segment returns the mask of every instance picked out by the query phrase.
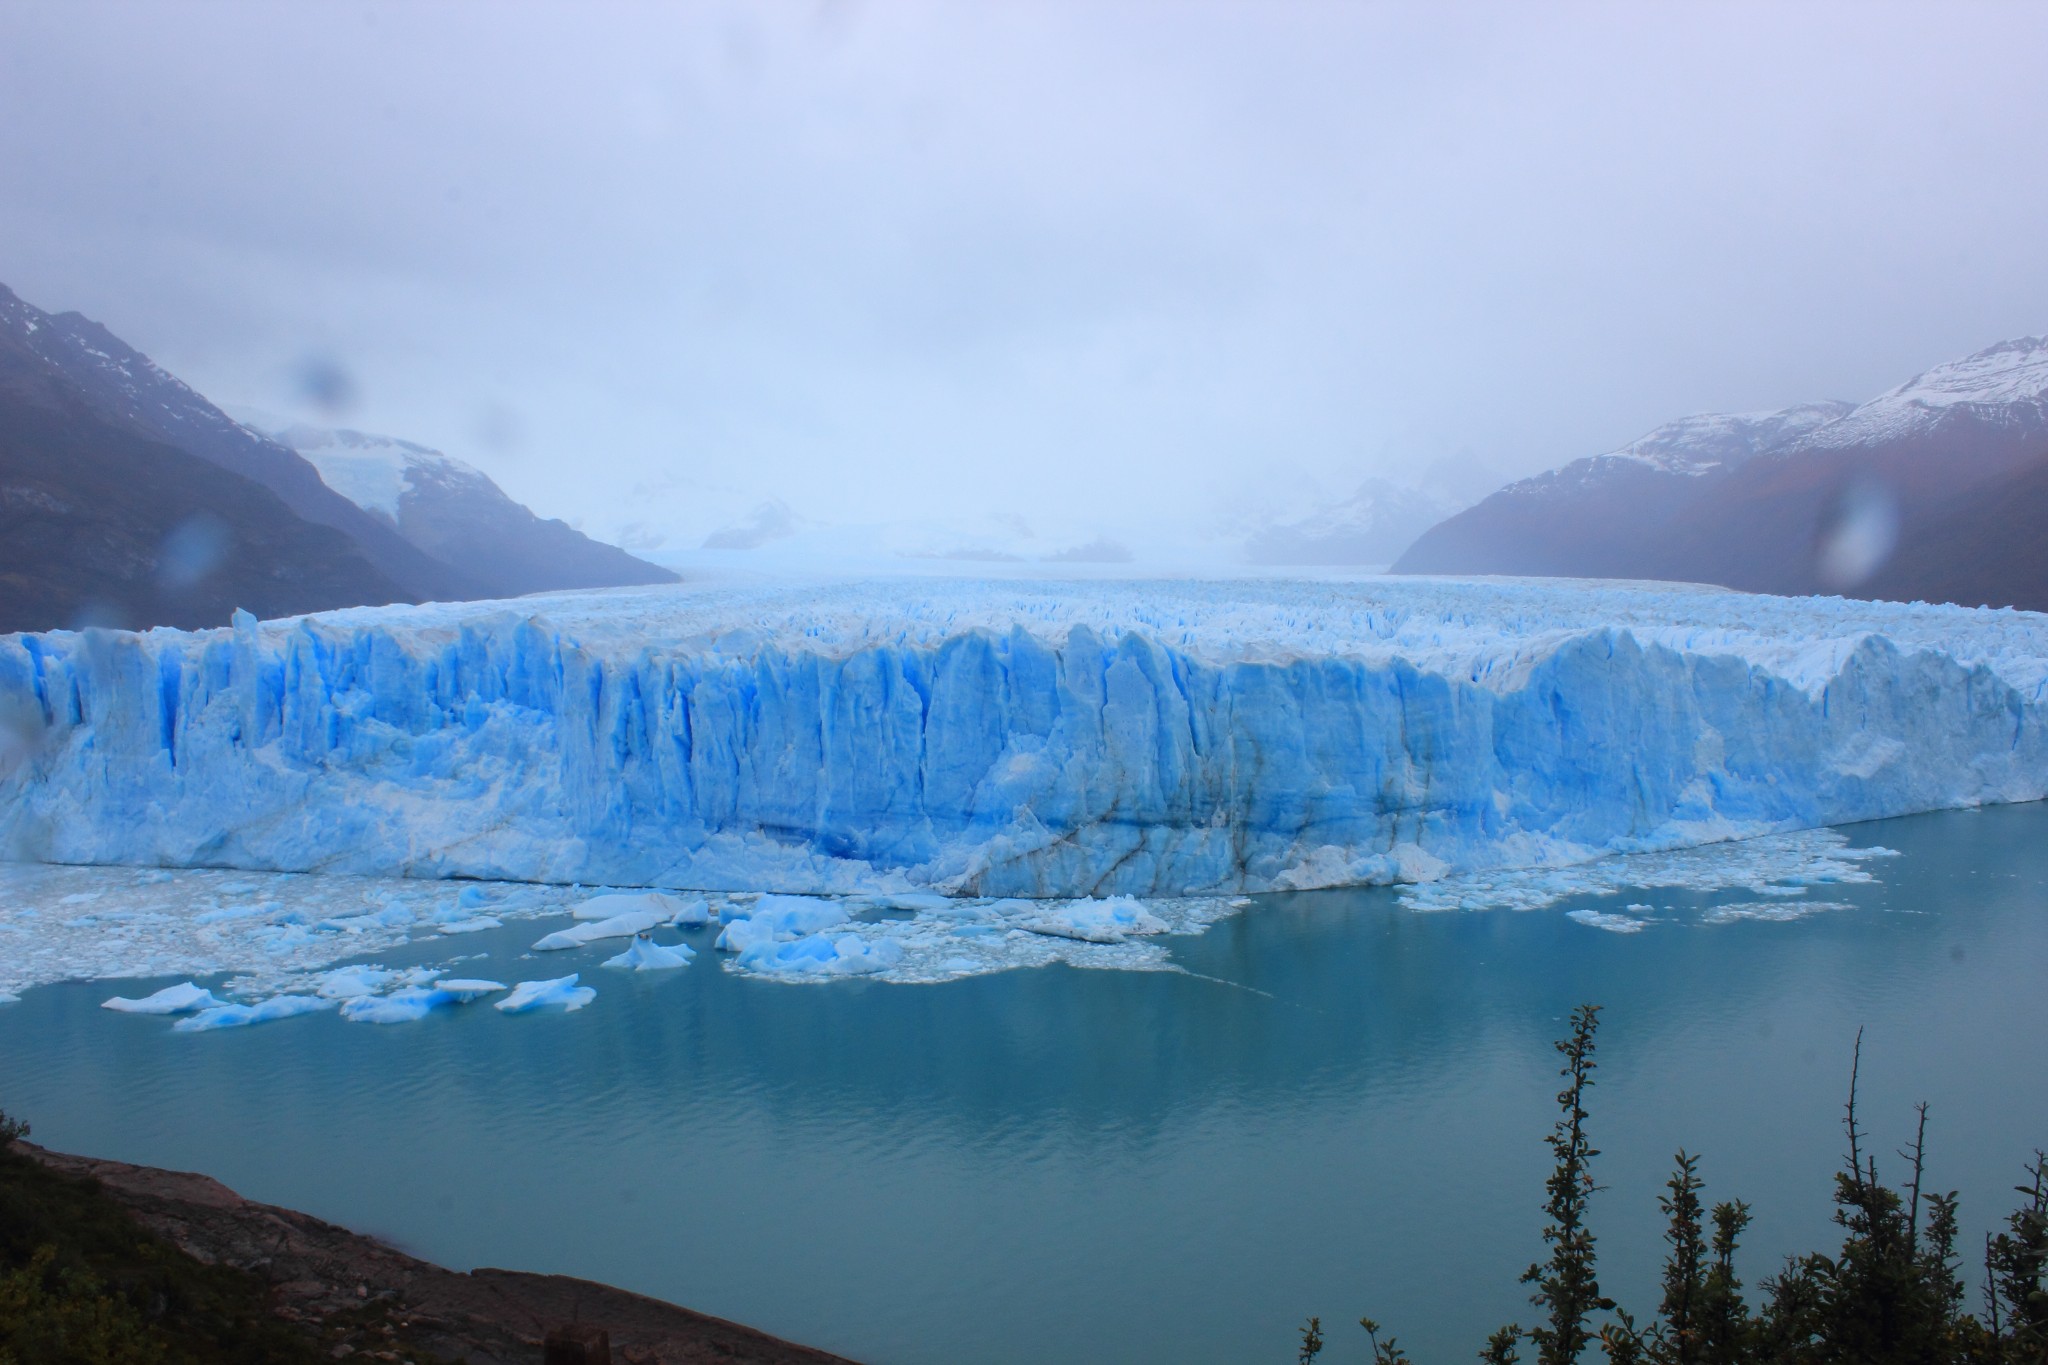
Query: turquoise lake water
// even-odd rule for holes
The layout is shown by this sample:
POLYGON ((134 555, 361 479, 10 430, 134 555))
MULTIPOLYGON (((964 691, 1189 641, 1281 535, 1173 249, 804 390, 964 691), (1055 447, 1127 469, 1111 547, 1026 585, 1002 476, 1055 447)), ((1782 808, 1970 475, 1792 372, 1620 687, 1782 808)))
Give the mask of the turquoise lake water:
MULTIPOLYGON (((1492 1326, 1532 1316, 1516 1276, 1536 1256, 1558 1033, 1578 1001, 1605 1005, 1593 1112, 1601 1184, 1594 1208, 1606 1290, 1647 1316, 1662 1248, 1655 1199, 1677 1146, 1700 1152, 1710 1198, 1743 1197, 1757 1207, 1740 1266, 1753 1283, 1789 1252, 1824 1246, 1851 1045, 1865 1026, 1864 1115, 1880 1153, 1910 1138, 1914 1100, 1930 1100, 1933 1180, 1963 1193, 1966 1247, 2006 1210, 2021 1164, 2048 1136, 2048 805, 1854 825, 1843 833, 1905 855, 1870 863, 1878 882, 1826 889, 1849 907, 1787 922, 1700 923, 1698 911, 1754 893, 1645 892, 1659 918, 1640 933, 1606 933, 1567 918, 1571 908, 1619 909, 1612 896, 1530 911, 1416 913, 1382 890, 1275 896, 1173 948, 1184 974, 1042 968, 917 987, 852 981, 797 987, 728 975, 709 952, 688 970, 635 977, 589 970, 615 943, 543 972, 515 961, 537 934, 532 922, 469 938, 476 974, 512 979, 580 968, 601 993, 582 1013, 508 1018, 477 1006, 386 1029, 321 1015, 197 1036, 99 1009, 106 983, 41 987, 0 1012, 0 1103, 57 1148, 208 1172, 250 1197, 301 1208, 457 1267, 494 1264, 602 1279, 875 1362, 1291 1360, 1295 1326, 1311 1312, 1339 1325, 1372 1313, 1421 1358, 1470 1359, 1492 1326)), ((1336 1327, 1337 1356, 1363 1354, 1355 1328, 1336 1327)), ((443 942, 380 959, 425 961, 443 942)))

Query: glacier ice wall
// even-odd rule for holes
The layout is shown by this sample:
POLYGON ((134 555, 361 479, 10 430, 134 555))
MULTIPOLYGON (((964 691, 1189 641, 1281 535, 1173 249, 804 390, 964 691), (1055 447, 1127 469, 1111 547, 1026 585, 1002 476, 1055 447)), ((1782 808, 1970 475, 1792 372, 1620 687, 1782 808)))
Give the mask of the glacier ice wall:
POLYGON ((894 583, 824 587, 647 589, 420 608, 362 609, 212 631, 22 635, 0 638, 0 850, 17 859, 791 891, 930 888, 971 895, 1177 894, 1428 879, 1453 871, 1540 864, 2048 794, 2048 618, 2019 613, 1750 597, 1693 588, 1419 581, 1387 583, 894 583))

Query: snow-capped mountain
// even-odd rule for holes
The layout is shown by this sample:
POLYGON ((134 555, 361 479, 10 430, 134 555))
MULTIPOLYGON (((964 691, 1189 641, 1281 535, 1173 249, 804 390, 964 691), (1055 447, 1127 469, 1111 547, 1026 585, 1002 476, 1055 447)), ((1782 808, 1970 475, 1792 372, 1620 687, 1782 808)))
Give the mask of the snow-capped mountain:
POLYGON ((2036 434, 2048 432, 2048 337, 2030 336, 2002 342, 1959 360, 1937 366, 1853 410, 1818 434, 1818 444, 1826 447, 1873 446, 1932 431, 1947 422, 1964 419, 2036 434))
MULTIPOLYGON (((214 625, 240 607, 273 616, 333 607, 398 601, 408 595, 343 529, 303 517, 273 487, 173 442, 134 415, 133 406, 151 389, 165 394, 167 422, 204 422, 205 400, 171 403, 183 386, 119 344, 101 345, 82 318, 44 315, 0 286, 0 589, 0 631, 86 626, 214 625)), ((245 433, 237 439, 261 458, 259 443, 245 433)))
POLYGON ((388 436, 288 422, 253 411, 237 410, 245 426, 295 451, 311 463, 328 486, 435 558, 459 565, 489 596, 516 596, 538 591, 674 582, 677 575, 581 534, 561 521, 541 518, 508 496, 480 469, 426 446, 388 436))
POLYGON ((1590 577, 1635 577, 1634 565, 1653 548, 1660 528, 1699 495, 1701 489, 1766 453, 1803 437, 1854 410, 1849 403, 1823 401, 1772 412, 1694 415, 1660 426, 1614 451, 1592 456, 1511 484, 1463 512, 1427 529, 1394 565, 1398 572, 1533 574, 1590 577))
POLYGON ((105 420, 239 474, 270 490, 301 519, 342 531, 378 571, 396 587, 396 597, 412 600, 455 599, 476 595, 475 586, 462 571, 427 554, 329 488, 311 466, 291 450, 238 424, 212 403, 99 324, 75 312, 46 314, 0 286, 0 328, 75 386, 88 404, 105 420))
POLYGON ((1984 540, 1975 529, 2028 498, 2032 471, 2048 463, 2048 339, 2026 336, 1933 368, 1864 404, 1814 403, 1773 414, 1696 417, 1660 429, 1612 454, 1581 460, 1511 486, 1430 530, 1394 567, 1401 572, 1522 574, 1691 580, 1778 593, 1834 592, 2048 608, 2048 565, 2029 537, 1984 540))

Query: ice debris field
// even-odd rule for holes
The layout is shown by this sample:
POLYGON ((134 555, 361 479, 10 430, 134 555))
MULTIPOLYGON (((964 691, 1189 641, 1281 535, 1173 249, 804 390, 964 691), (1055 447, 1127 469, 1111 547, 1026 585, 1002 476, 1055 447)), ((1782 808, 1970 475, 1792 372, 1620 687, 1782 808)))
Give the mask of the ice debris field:
MULTIPOLYGON (((593 892, 574 888, 279 874, 0 863, 0 1001, 31 985, 61 980, 225 976, 215 989, 185 981, 139 997, 115 994, 103 1002, 110 1011, 172 1017, 179 1032, 203 1032, 330 1010, 351 1023, 398 1024, 485 1000, 504 1014, 578 1010, 596 999, 606 971, 672 973, 709 952, 729 972, 777 982, 822 982, 858 976, 891 983, 927 983, 1058 962, 1081 968, 1176 972, 1167 944, 1255 905, 1250 898, 962 899, 923 893, 820 897, 746 893, 593 892), (460 951, 482 917, 509 933, 531 920, 534 937, 494 968, 487 955, 460 951), (393 968, 376 957, 446 946, 436 962, 393 968)), ((1716 925, 1751 919, 1787 920, 1846 906, 1810 895, 1814 890, 1876 881, 1868 864, 1893 855, 1883 848, 1852 847, 1841 833, 1824 828, 1670 853, 1622 855, 1577 867, 1462 875, 1401 889, 1401 902, 1414 911, 1547 908, 1569 898, 1637 896, 1663 889, 1754 896, 1689 912, 1632 903, 1619 912, 1579 908, 1568 916, 1590 927, 1632 934, 1658 923, 1716 925)))
MULTIPOLYGON (((534 942, 536 953, 604 951, 580 977, 505 981, 505 999, 567 1009, 616 971, 671 972, 712 950, 729 970, 782 980, 932 980, 1048 961, 1154 969, 1170 964, 1161 937, 1197 931, 1263 891, 1399 882, 1413 908, 1542 904, 1612 884, 1754 885, 1740 918, 1785 918, 1809 881, 1857 880, 1869 855, 1817 826, 2048 795, 2048 617, 2007 611, 1751 596, 1677 585, 1455 580, 955 582, 910 579, 865 584, 661 587, 440 606, 360 609, 203 632, 61 633, 0 637, 0 854, 0 992, 64 977, 240 973, 231 989, 251 1008, 342 1006, 306 974, 427 936, 450 943, 521 919, 582 914, 534 942), (660 888, 687 910, 655 916, 640 888, 660 888), (1767 835, 1737 859, 1702 846, 1767 835), (1784 876, 1745 867, 1778 844, 1784 876)), ((382 982, 349 1017, 400 1019, 476 999, 428 978, 382 982)), ((1639 931, 1644 915, 1597 911, 1593 927, 1639 931)))

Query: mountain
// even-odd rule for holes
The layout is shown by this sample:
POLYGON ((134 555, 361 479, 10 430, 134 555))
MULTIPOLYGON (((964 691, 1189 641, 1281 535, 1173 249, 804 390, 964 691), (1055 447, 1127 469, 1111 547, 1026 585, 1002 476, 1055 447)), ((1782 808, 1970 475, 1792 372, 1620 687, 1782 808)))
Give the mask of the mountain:
POLYGON ((1351 497, 1299 520, 1273 522, 1256 530, 1245 539, 1244 552, 1247 562, 1263 565, 1343 565, 1384 566, 1396 560, 1424 531, 1455 509, 1455 505, 1433 494, 1380 479, 1368 479, 1351 497))
POLYGON ((1655 555, 1666 526, 1696 500, 1703 489, 1726 478, 1764 452, 1775 449, 1853 411, 1851 404, 1828 401, 1764 413, 1698 415, 1661 426, 1616 451, 1583 459, 1515 483, 1429 529, 1394 564, 1394 572, 1507 574, 1580 577, 1641 577, 1644 558, 1655 555))
POLYGON ((1395 565, 1396 572, 1560 575, 1688 580, 1783 594, 1834 593, 2048 609, 2036 549, 2023 531, 2026 507, 2038 507, 2048 453, 2048 339, 2026 336, 1936 367, 1861 405, 1815 404, 1772 414, 1689 418, 1621 449, 1510 486, 1430 530, 1395 565))
POLYGON ((400 601, 453 600, 478 596, 478 587, 467 575, 429 555, 331 489, 304 458, 276 442, 244 428, 203 397, 98 324, 74 312, 48 314, 28 304, 0 284, 0 329, 66 379, 104 422, 176 448, 255 482, 275 494, 299 519, 341 531, 394 588, 400 601))
POLYGON ((2009 606, 2048 611, 2048 490, 2048 461, 2038 460, 2015 472, 1988 482, 1961 497, 1950 499, 1927 517, 1917 520, 1900 537, 1894 554, 1868 578, 1861 595, 1894 600, 1917 599, 1996 607, 2009 606), (1970 544, 1970 555, 1955 555, 1955 545, 1970 544))
POLYGON ((9 328, 0 327, 0 633, 87 625, 204 627, 224 624, 238 606, 268 616, 400 599, 403 593, 343 532, 301 519, 270 489, 114 419, 86 392, 9 328))
POLYGON ((516 596, 538 591, 675 582, 676 574, 589 538, 558 520, 541 518, 505 494, 486 474, 459 460, 422 445, 386 436, 282 422, 258 413, 240 413, 247 426, 308 460, 327 486, 437 560, 458 566, 490 596, 516 596))

